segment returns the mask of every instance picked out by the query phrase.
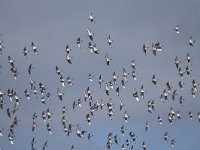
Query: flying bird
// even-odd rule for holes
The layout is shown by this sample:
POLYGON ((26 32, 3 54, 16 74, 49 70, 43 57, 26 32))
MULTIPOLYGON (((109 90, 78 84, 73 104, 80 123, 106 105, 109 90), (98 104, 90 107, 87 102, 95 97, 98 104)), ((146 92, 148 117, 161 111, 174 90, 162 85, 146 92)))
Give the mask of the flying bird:
POLYGON ((35 45, 33 41, 31 44, 31 45, 33 52, 37 55, 38 55, 38 51, 36 50, 38 50, 38 46, 35 45))
POLYGON ((176 30, 174 31, 178 34, 180 34, 180 29, 181 29, 179 25, 177 25, 174 30, 176 30))
POLYGON ((81 43, 82 41, 80 37, 78 37, 76 41, 77 46, 80 48, 81 48, 81 43))
POLYGON ((89 20, 91 23, 95 23, 95 18, 97 17, 93 16, 92 11, 89 16, 89 20))
POLYGON ((113 39, 112 41, 110 34, 107 39, 107 42, 110 48, 112 48, 113 39))
POLYGON ((191 35, 189 39, 189 44, 190 46, 194 46, 194 43, 197 42, 193 40, 191 35))

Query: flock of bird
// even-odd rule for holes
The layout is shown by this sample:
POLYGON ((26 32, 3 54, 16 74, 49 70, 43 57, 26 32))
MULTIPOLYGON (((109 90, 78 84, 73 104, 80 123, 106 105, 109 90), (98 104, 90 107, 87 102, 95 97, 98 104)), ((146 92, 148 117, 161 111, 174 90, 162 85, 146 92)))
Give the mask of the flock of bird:
MULTIPOLYGON (((96 99, 93 89, 88 85, 82 95, 70 105, 69 104, 65 105, 65 94, 62 89, 68 86, 74 86, 74 79, 70 76, 65 78, 62 71, 58 65, 55 66, 55 73, 59 82, 61 87, 55 89, 55 91, 49 92, 46 85, 41 82, 34 81, 32 77, 32 71, 34 65, 30 64, 27 69, 27 72, 30 78, 29 79, 30 89, 25 89, 23 95, 19 94, 12 88, 1 90, 4 88, 2 84, 0 86, 0 105, 1 113, 5 110, 8 117, 12 122, 8 128, 1 128, 1 122, 0 125, 0 139, 5 136, 13 146, 16 138, 20 138, 20 135, 16 135, 15 131, 19 125, 23 122, 23 118, 19 119, 16 114, 24 100, 40 99, 41 103, 48 107, 40 114, 38 112, 34 112, 31 117, 32 121, 30 129, 33 133, 40 126, 37 121, 41 118, 46 126, 46 130, 51 136, 56 132, 51 125, 53 112, 51 110, 48 105, 51 101, 52 96, 56 93, 57 98, 64 104, 60 111, 62 115, 61 118, 61 125, 64 133, 68 136, 75 135, 79 138, 88 139, 94 138, 97 136, 82 128, 80 123, 75 124, 69 123, 72 118, 66 119, 67 111, 72 108, 74 111, 84 105, 88 106, 88 113, 84 115, 86 124, 87 123, 91 129, 95 120, 95 113, 98 111, 106 111, 108 119, 112 120, 115 114, 119 112, 123 112, 124 123, 119 130, 120 134, 115 134, 111 132, 108 133, 106 139, 105 148, 112 149, 112 145, 118 145, 123 150, 130 149, 134 150, 138 135, 134 131, 130 131, 125 127, 129 122, 131 115, 126 109, 126 107, 122 99, 120 98, 121 92, 126 89, 126 85, 130 79, 134 81, 138 80, 137 64, 133 59, 130 63, 132 71, 128 72, 125 68, 122 68, 122 76, 118 76, 114 70, 110 81, 105 81, 103 78, 103 74, 98 76, 98 88, 103 91, 108 100, 96 99), (109 94, 113 91, 119 99, 119 101, 113 101, 111 94, 109 94), (7 99, 8 98, 14 106, 6 108, 7 99), (128 137, 122 145, 120 139, 126 136, 128 137)), ((198 92, 198 84, 195 79, 192 79, 192 83, 184 83, 185 76, 188 76, 192 78, 191 71, 192 73, 192 58, 188 52, 185 59, 187 64, 186 68, 184 70, 181 66, 182 61, 176 55, 174 62, 174 66, 177 70, 180 80, 177 84, 180 90, 190 90, 191 96, 195 98, 198 92), (188 89, 184 88, 184 84, 190 84, 192 88, 188 89)), ((179 95, 178 90, 173 88, 173 84, 169 81, 168 81, 165 88, 158 98, 163 103, 170 101, 178 101, 181 106, 184 102, 183 96, 179 95)), ((155 42, 149 47, 144 44, 138 52, 147 55, 148 52, 152 52, 154 56, 159 57, 157 53, 163 53, 163 45, 159 42, 155 42)), ((89 27, 87 27, 88 45, 88 49, 92 54, 97 55, 101 52, 94 42, 94 34, 89 27)), ((172 106, 168 112, 167 117, 169 124, 173 125, 174 122, 182 118, 181 112, 176 110, 172 106)), ((145 85, 141 85, 139 90, 133 88, 132 96, 138 103, 142 99, 146 99, 145 94, 148 89, 145 89, 145 85)), ((20 73, 14 59, 10 56, 8 56, 8 63, 10 66, 10 71, 15 80, 17 80, 20 73)), ((37 56, 42 50, 32 41, 30 52, 25 46, 23 49, 23 55, 27 60, 31 56, 31 51, 36 54, 37 56)), ((71 54, 72 50, 68 44, 65 49, 64 53, 66 62, 73 66, 73 59, 75 59, 71 54)), ((170 138, 168 131, 163 134, 163 141, 170 144, 172 148, 175 148, 176 138, 170 138)), ((154 113, 156 105, 156 100, 148 100, 147 105, 147 112, 150 114, 154 113)), ((151 80, 152 86, 155 87, 160 84, 156 74, 153 74, 151 80)), ((197 113, 195 118, 193 112, 189 111, 187 116, 191 119, 197 119, 200 123, 200 112, 197 113)), ((107 46, 112 50, 114 42, 110 35, 107 36, 107 46)), ((110 67, 112 60, 107 52, 105 54, 105 65, 110 67)), ((33 150, 39 149, 34 146, 38 137, 33 137, 30 141, 30 148, 33 150)), ((96 17, 91 13, 89 16, 89 20, 90 24, 96 24, 96 17)), ((83 40, 79 36, 76 41, 77 48, 81 49, 83 40)), ((0 54, 3 55, 5 49, 3 40, 0 40, 0 54)), ((88 80, 93 84, 96 79, 92 73, 88 73, 88 80)), ((147 120, 144 126, 144 131, 147 132, 151 126, 147 120)), ((142 141, 141 149, 146 150, 148 149, 148 143, 142 141)), ((43 150, 48 149, 48 140, 46 140, 40 149, 43 150)), ((160 125, 164 124, 163 120, 159 114, 156 119, 160 125)), ((191 36, 188 41, 188 43, 192 48, 195 43, 191 36)), ((180 27, 179 25, 174 28, 176 34, 180 34, 180 27)), ((70 145, 71 150, 79 149, 76 145, 70 145)), ((2 150, 5 145, 0 145, 2 150)))

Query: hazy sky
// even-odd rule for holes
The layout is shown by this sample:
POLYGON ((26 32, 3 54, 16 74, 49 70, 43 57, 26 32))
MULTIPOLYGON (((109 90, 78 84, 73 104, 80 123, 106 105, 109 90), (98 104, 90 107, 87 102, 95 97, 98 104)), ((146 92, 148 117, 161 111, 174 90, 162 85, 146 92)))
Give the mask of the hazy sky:
MULTIPOLYGON (((78 150, 85 150, 94 149, 99 150, 106 149, 107 135, 111 132, 119 137, 119 145, 113 144, 110 149, 120 149, 127 138, 136 150, 142 149, 142 144, 144 140, 148 149, 158 149, 167 150, 172 149, 171 145, 163 140, 165 131, 169 133, 169 140, 176 139, 175 149, 179 150, 198 149, 200 145, 199 141, 200 135, 200 123, 197 119, 197 114, 200 110, 199 92, 194 99, 191 94, 192 80, 200 84, 199 58, 200 54, 199 47, 200 35, 198 31, 200 24, 198 14, 200 14, 200 0, 152 1, 146 0, 87 0, 81 1, 55 0, 18 0, 14 1, 2 0, 0 7, 0 38, 4 47, 0 60, 0 88, 4 93, 9 89, 14 89, 20 98, 19 110, 10 118, 6 115, 6 108, 13 108, 14 103, 10 101, 8 96, 4 95, 4 108, 0 110, 0 128, 4 129, 2 138, 0 135, 0 148, 7 150, 24 150, 31 149, 31 141, 34 136, 36 142, 34 148, 41 149, 44 142, 48 141, 48 150, 63 149, 70 149, 72 145, 78 150), (84 92, 89 85, 94 101, 101 100, 106 104, 111 98, 114 105, 114 113, 112 121, 107 117, 107 106, 96 112, 92 118, 92 126, 89 126, 84 117, 89 111, 88 102, 82 102, 82 108, 71 109, 73 102, 84 96, 84 92), (121 96, 117 97, 115 90, 111 90, 109 97, 105 93, 105 83, 111 81, 114 70, 118 78, 116 87, 121 87, 120 82, 123 78, 123 67, 127 72, 132 73, 131 63, 133 59, 136 63, 136 70, 138 74, 136 82, 129 74, 126 88, 119 91, 121 96), (33 67, 31 76, 37 88, 40 81, 46 86, 46 90, 52 94, 51 99, 44 106, 39 99, 43 96, 39 93, 37 100, 32 93, 30 102, 24 95, 24 89, 30 91, 28 67, 31 63, 33 67), (188 64, 186 58, 188 51, 192 57, 192 65, 188 65, 191 70, 191 78, 185 74, 183 80, 179 76, 173 60, 177 57, 182 61, 180 65, 183 71, 188 64), (168 80, 172 86, 172 91, 178 90, 175 102, 170 97, 168 102, 162 103, 159 98, 166 86, 168 80), (61 108, 66 105, 68 109, 66 115, 67 123, 73 124, 73 131, 69 137, 64 134, 61 122, 61 108), (94 34, 94 42, 99 50, 99 55, 92 54, 88 48, 87 26, 94 34), (71 75, 74 85, 62 87, 58 77, 55 72, 56 65, 61 69, 64 79, 71 75), (49 121, 53 134, 49 134, 46 129, 46 123, 42 120, 41 115, 48 107, 53 114, 52 121, 49 121), (9 127, 12 123, 15 116, 20 120, 14 131, 15 139, 12 146, 8 139, 9 127), (173 126, 168 123, 167 116, 171 108, 181 113, 182 120, 175 119, 173 126), (84 130, 93 135, 90 141, 86 138, 82 139, 76 136, 76 127, 77 123, 84 130), (12 58, 19 72, 17 81, 12 76, 8 62, 8 55, 12 58), (144 84, 145 96, 139 103, 132 95, 133 90, 140 90, 140 86, 144 84), (159 42, 164 45, 161 52, 154 56, 151 50, 151 43, 159 42), (65 61, 65 48, 68 43, 71 49, 72 65, 65 61), (155 101, 155 111, 151 114, 147 112, 147 103, 150 99, 155 101), (38 125, 34 132, 31 131, 32 123, 32 116, 35 111, 38 117, 36 121, 38 125), (64 94, 62 103, 55 95, 58 87, 64 94), (31 49, 31 41, 37 45, 39 55, 35 55, 31 49), (131 142, 129 135, 130 130, 137 135, 136 143, 131 142), (156 88, 151 82, 154 73, 159 80, 156 88), (24 46, 30 51, 27 59, 22 55, 24 46), (123 115, 126 110, 130 117, 127 124, 124 122, 123 115), (109 34, 113 40, 112 48, 108 47, 107 38, 109 34), (112 59, 108 67, 105 62, 106 52, 112 59), (190 35, 196 41, 193 47, 188 44, 190 35), (91 11, 95 17, 95 23, 88 22, 91 11), (82 40, 81 49, 77 47, 76 40, 80 36, 82 40), (102 89, 99 88, 98 81, 99 74, 103 79, 102 89), (178 80, 185 83, 183 92, 178 86, 178 80), (121 125, 125 125, 126 131, 124 137, 120 132, 121 125), (142 51, 143 44, 149 47, 146 56, 142 51), (94 75, 94 81, 90 82, 87 77, 90 72, 94 75), (174 29, 176 25, 180 26, 180 35, 176 34, 174 29), (163 125, 159 125, 157 118, 159 114, 163 120, 163 125), (143 131, 147 120, 150 126, 147 132, 143 131), (120 112, 119 105, 120 100, 124 102, 124 107, 120 112), (184 99, 183 105, 179 104, 178 100, 181 95, 184 99), (191 121, 188 114, 190 110, 194 115, 191 121)), ((130 150, 130 145, 125 147, 130 150)))

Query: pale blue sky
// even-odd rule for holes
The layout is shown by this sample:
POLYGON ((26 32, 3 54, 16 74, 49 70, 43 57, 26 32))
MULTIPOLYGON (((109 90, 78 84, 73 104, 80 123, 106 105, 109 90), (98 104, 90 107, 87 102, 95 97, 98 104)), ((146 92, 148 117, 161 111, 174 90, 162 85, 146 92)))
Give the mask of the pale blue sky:
POLYGON ((199 68, 200 60, 197 58, 200 56, 199 47, 200 35, 198 31, 200 24, 198 14, 200 14, 200 1, 196 0, 189 0, 165 1, 155 0, 150 2, 149 0, 103 0, 99 1, 95 0, 74 1, 64 0, 55 1, 53 0, 36 0, 32 1, 22 0, 12 1, 6 0, 2 0, 0 7, 0 16, 1 20, 0 29, 2 44, 4 46, 3 53, 0 57, 0 72, 0 89, 5 92, 9 89, 14 89, 21 98, 19 109, 13 117, 9 119, 6 114, 6 109, 14 107, 6 95, 4 109, 0 111, 0 128, 4 128, 4 134, 0 139, 0 148, 7 150, 24 150, 31 149, 30 142, 34 136, 36 141, 35 148, 41 149, 44 142, 48 140, 48 150, 61 149, 59 150, 70 149, 73 144, 77 150, 90 150, 94 149, 99 150, 106 149, 107 136, 110 132, 120 137, 119 145, 113 144, 112 149, 121 149, 121 146, 129 136, 128 135, 130 131, 134 131, 137 136, 136 144, 130 143, 138 150, 142 149, 142 142, 145 141, 148 149, 157 149, 168 150, 173 148, 164 142, 163 137, 164 133, 168 131, 170 139, 175 138, 177 142, 175 146, 177 150, 199 149, 200 145, 198 140, 200 137, 200 124, 197 120, 197 114, 200 110, 199 93, 193 98, 190 92, 193 77, 200 84, 199 68), (88 86, 90 86, 94 100, 102 99, 105 104, 111 97, 114 104, 114 115, 112 120, 108 119, 106 106, 102 111, 97 111, 92 120, 92 127, 88 126, 85 117, 89 110, 87 103, 83 103, 82 109, 77 107, 76 111, 71 110, 73 101, 81 97, 88 86), (114 90, 110 92, 110 96, 107 96, 103 90, 105 89, 105 83, 112 79, 112 75, 114 70, 119 77, 116 87, 120 85, 120 81, 122 78, 122 69, 125 68, 130 74, 132 70, 130 65, 133 58, 137 64, 136 69, 138 81, 134 81, 129 75, 125 90, 120 90, 120 98, 116 96, 114 90), (40 82, 44 83, 48 92, 52 94, 51 101, 44 105, 40 102, 41 95, 36 99, 31 95, 32 101, 28 101, 24 95, 24 89, 30 90, 29 82, 28 67, 32 62, 34 68, 31 76, 36 83, 37 88, 40 82), (75 125, 80 124, 81 128, 94 135, 90 140, 77 138, 74 126, 70 137, 64 134, 61 125, 61 107, 65 105, 69 109, 66 116, 68 123, 75 125), (182 80, 178 75, 174 62, 175 55, 182 61, 181 66, 183 70, 188 65, 185 59, 188 52, 193 56, 191 68, 192 70, 191 77, 186 76, 183 80, 185 89, 182 92, 178 87, 178 81, 182 80), (164 103, 160 102, 159 97, 164 90, 166 81, 172 82, 173 90, 177 89, 178 95, 174 103, 170 98, 169 102, 164 103), (94 42, 100 50, 98 55, 91 54, 88 48, 87 26, 95 33, 94 38, 94 42), (61 72, 66 79, 70 75, 74 80, 74 86, 70 86, 62 87, 55 72, 55 65, 64 71, 61 72), (151 48, 152 43, 161 42, 163 45, 163 52, 158 52, 156 58, 149 49, 146 56, 142 53, 142 45, 145 44, 151 48), (46 125, 42 120, 41 115, 48 107, 53 114, 50 124, 53 128, 53 133, 51 136, 46 130, 46 125), (9 127, 16 115, 19 119, 19 125, 15 130, 15 135, 14 146, 9 143, 8 139, 9 127), (182 120, 176 120, 172 126, 167 122, 167 116, 171 106, 177 111, 181 112, 182 120), (146 91, 145 98, 138 103, 132 96, 132 91, 135 89, 139 90, 142 84, 143 84, 146 91), (15 60, 15 64, 19 71, 18 80, 15 80, 10 71, 10 66, 7 62, 8 55, 15 60), (72 66, 65 61, 65 47, 68 43, 72 50, 72 66), (37 122, 38 126, 34 132, 31 133, 32 115, 35 111, 38 115, 37 122), (147 111, 147 100, 155 100, 155 110, 151 115, 147 111), (62 103, 56 96, 56 91, 58 87, 65 94, 62 103), (31 42, 34 42, 38 47, 38 56, 31 51, 31 42), (113 48, 109 48, 106 40, 109 34, 114 41, 113 48), (153 73, 159 79, 157 87, 154 87, 151 81, 153 73), (106 52, 112 59, 110 66, 107 66, 104 59, 106 52), (130 117, 126 125, 122 116, 126 109, 130 117), (88 17, 91 11, 96 18, 94 24, 89 22, 88 17), (79 36, 83 40, 81 50, 76 45, 76 40, 79 36), (29 51, 27 60, 23 55, 21 50, 26 46, 29 51), (98 78, 101 73, 103 80, 103 89, 99 89, 98 78), (188 40, 191 35, 196 42, 193 47, 188 45, 188 40), (120 113, 119 109, 119 101, 121 98, 126 105, 120 113), (127 130, 125 136, 121 136, 120 128, 123 124, 127 130), (180 35, 177 35, 174 29, 176 25, 181 25, 180 35), (178 98, 182 95, 185 100, 182 107, 178 103, 178 98), (87 78, 88 73, 94 74, 94 81, 90 82, 87 78), (161 127, 156 119, 159 114, 163 120, 163 124, 161 127), (145 134, 144 127, 147 120, 151 126, 145 134), (192 111, 194 115, 194 119, 190 120, 188 116, 188 111, 192 111))

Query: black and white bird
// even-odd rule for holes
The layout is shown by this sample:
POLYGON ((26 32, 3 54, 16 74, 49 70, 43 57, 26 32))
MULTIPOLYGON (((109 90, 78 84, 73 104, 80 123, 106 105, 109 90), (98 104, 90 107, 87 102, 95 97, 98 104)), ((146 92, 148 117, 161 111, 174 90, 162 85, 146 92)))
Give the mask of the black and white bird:
POLYGON ((194 43, 197 42, 193 40, 191 35, 189 39, 189 44, 190 46, 194 46, 194 43))
POLYGON ((191 65, 191 62, 192 58, 189 53, 189 51, 186 56, 186 59, 189 65, 191 65))
POLYGON ((13 145, 14 143, 15 136, 11 133, 8 134, 8 139, 11 144, 13 145))
POLYGON ((157 86, 158 78, 157 80, 155 73, 152 77, 152 82, 154 86, 157 86))
POLYGON ((48 141, 45 141, 42 147, 42 150, 45 150, 48 146, 48 141))
POLYGON ((177 25, 177 27, 176 25, 174 29, 177 34, 180 34, 180 29, 181 29, 179 25, 177 25))
POLYGON ((200 123, 200 112, 197 113, 197 118, 200 123))
POLYGON ((93 38, 94 34, 89 28, 88 26, 87 28, 87 33, 90 40, 93 41, 93 38))
POLYGON ((147 150, 147 147, 144 141, 142 144, 142 148, 143 150, 147 150))
POLYGON ((93 82, 93 79, 94 77, 92 73, 89 73, 88 76, 89 81, 93 82))
POLYGON ((108 67, 110 64, 111 59, 112 60, 108 55, 106 52, 105 59, 107 60, 105 60, 108 67))
POLYGON ((80 37, 78 37, 76 41, 77 46, 80 48, 81 48, 81 43, 82 41, 80 37))
POLYGON ((168 132, 165 132, 164 135, 164 142, 168 143, 168 141, 169 135, 168 137, 168 132))
POLYGON ((93 16, 92 11, 89 16, 89 20, 91 23, 95 23, 95 18, 97 17, 93 16))
POLYGON ((176 141, 175 139, 172 139, 170 143, 173 149, 174 147, 175 149, 175 145, 176 141))
POLYGON ((142 85, 140 89, 140 95, 143 99, 144 98, 145 92, 143 85, 142 85))
POLYGON ((86 120, 88 123, 90 127, 91 125, 91 118, 90 114, 87 114, 86 116, 86 120))
POLYGON ((157 52, 162 52, 163 51, 162 48, 163 45, 160 44, 160 42, 156 42, 158 43, 153 44, 155 43, 152 43, 152 49, 154 56, 156 56, 157 52))
POLYGON ((72 51, 71 47, 70 49, 68 44, 65 49, 65 53, 68 54, 72 51))
POLYGON ((37 56, 38 54, 38 46, 35 45, 33 41, 31 44, 31 46, 33 51, 37 56))
POLYGON ((120 111, 123 109, 124 105, 121 99, 120 101, 120 111))
POLYGON ((66 54, 66 61, 70 64, 72 64, 72 58, 74 58, 69 55, 71 54, 66 54))
POLYGON ((124 112, 124 117, 125 123, 128 123, 128 118, 130 118, 130 117, 127 113, 127 111, 124 112))
POLYGON ((5 129, 1 128, 0 129, 0 136, 3 136, 3 130, 5 129))
POLYGON ((2 53, 4 46, 1 44, 5 41, 1 40, 0 41, 0 53, 2 56, 2 53))
POLYGON ((62 93, 57 87, 57 95, 58 97, 62 102, 63 98, 64 93, 62 93))
POLYGON ((126 129, 125 128, 123 124, 120 129, 121 134, 124 136, 125 134, 126 129))
POLYGON ((185 83, 181 81, 180 82, 179 80, 178 85, 181 90, 184 90, 183 86, 185 83))
POLYGON ((10 67, 15 68, 14 62, 16 62, 10 57, 12 56, 8 56, 8 63, 12 66, 10 67))
POLYGON ((142 49, 144 54, 146 55, 147 51, 147 49, 150 47, 146 47, 144 43, 143 45, 143 48, 142 49))
POLYGON ((49 134, 52 134, 52 128, 48 122, 46 125, 46 128, 49 134))
POLYGON ((33 68, 32 64, 31 63, 28 67, 28 74, 31 75, 31 71, 33 68))
POLYGON ((101 75, 99 75, 99 79, 98 82, 101 89, 102 85, 102 84, 104 80, 103 80, 101 75))
POLYGON ((29 51, 28 51, 26 47, 24 47, 23 50, 23 54, 26 58, 27 60, 27 55, 29 51))
POLYGON ((112 48, 113 39, 112 41, 110 34, 107 39, 107 42, 110 48, 112 48))
POLYGON ((192 120, 193 118, 193 114, 190 110, 188 114, 190 119, 192 120))
POLYGON ((160 125, 164 124, 162 122, 162 117, 161 119, 160 114, 157 118, 160 125))
POLYGON ((177 70, 179 68, 179 64, 182 62, 178 59, 177 55, 175 58, 175 63, 177 70))
POLYGON ((133 97, 135 97, 136 101, 140 102, 138 101, 141 101, 139 99, 140 93, 138 91, 137 92, 135 88, 132 93, 133 97))
POLYGON ((150 126, 148 123, 148 121, 146 121, 145 124, 145 132, 147 132, 147 131, 150 126))

